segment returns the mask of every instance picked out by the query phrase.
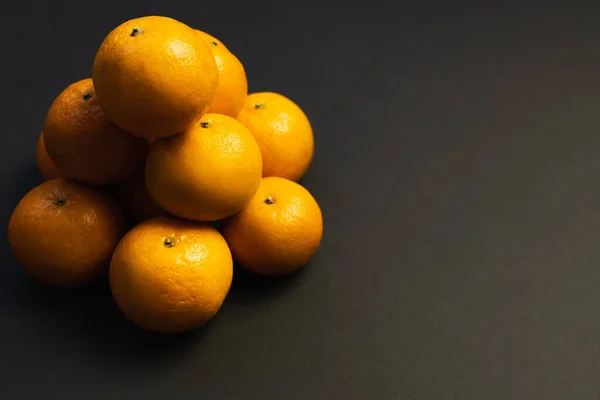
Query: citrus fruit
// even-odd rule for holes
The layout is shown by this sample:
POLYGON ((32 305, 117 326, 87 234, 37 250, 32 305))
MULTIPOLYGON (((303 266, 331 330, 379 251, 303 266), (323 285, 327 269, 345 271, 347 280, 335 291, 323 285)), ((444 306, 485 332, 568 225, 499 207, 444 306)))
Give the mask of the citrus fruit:
POLYGON ((263 176, 268 177, 272 176, 281 177, 296 181, 302 177, 308 168, 312 158, 314 149, 313 131, 306 115, 294 102, 282 95, 270 92, 260 92, 248 95, 244 105, 237 118, 241 122, 252 132, 260 147, 263 158, 263 176))
POLYGON ((132 178, 119 184, 116 189, 118 199, 126 214, 134 221, 138 223, 159 216, 166 216, 167 214, 154 200, 148 191, 146 184, 144 171, 142 169, 141 173, 137 174, 132 178))
POLYGON ((137 136, 154 138, 170 136, 184 130, 207 110, 217 92, 218 74, 215 60, 209 47, 194 29, 174 19, 160 16, 149 16, 126 21, 110 32, 101 45, 95 57, 93 68, 93 78, 99 100, 108 118, 127 131, 137 136))
POLYGON ((129 177, 144 163, 148 145, 144 140, 131 135, 105 119, 104 114, 98 103, 93 84, 91 79, 83 79, 68 86, 53 102, 47 114, 43 129, 45 146, 48 154, 65 176, 84 183, 100 185, 113 184, 129 177))
POLYGON ((176 333, 191 330, 202 325, 215 315, 221 306, 231 286, 233 271, 231 252, 221 234, 210 226, 167 217, 160 217, 146 221, 135 227, 125 235, 117 247, 112 258, 109 275, 111 288, 114 299, 124 314, 138 326, 147 330, 166 333, 176 333))
POLYGON ((212 221, 229 216, 239 211, 255 193, 261 181, 262 162, 260 150, 253 136, 241 123, 230 117, 218 114, 207 114, 181 134, 155 141, 150 148, 146 165, 146 181, 150 194, 161 207, 172 214, 186 219, 202 221, 212 221))
POLYGON ((108 267, 111 255, 124 231, 123 215, 120 208, 113 198, 100 191, 75 182, 60 178, 47 181, 34 188, 23 197, 14 210, 10 219, 7 233, 9 245, 15 258, 29 275, 47 284, 64 287, 78 286, 89 283, 104 273, 108 267))
POLYGON ((49 156, 46 150, 44 140, 44 136, 42 131, 39 137, 37 142, 36 151, 36 163, 38 171, 40 175, 44 181, 53 179, 58 178, 61 174, 58 168, 54 162, 49 156))
POLYGON ((217 113, 227 115, 234 118, 237 116, 241 109, 247 96, 248 86, 245 70, 242 64, 236 56, 228 50, 226 46, 219 40, 207 33, 198 30, 198 32, 208 44, 214 56, 219 74, 217 91, 214 99, 209 109, 209 113, 217 113))
POLYGON ((314 197, 302 186, 285 178, 270 177, 263 178, 260 186, 254 197, 243 210, 223 223, 223 233, 235 259, 246 269, 258 274, 269 275, 281 275, 295 271, 308 262, 318 249, 322 236, 323 224, 321 211, 314 197))

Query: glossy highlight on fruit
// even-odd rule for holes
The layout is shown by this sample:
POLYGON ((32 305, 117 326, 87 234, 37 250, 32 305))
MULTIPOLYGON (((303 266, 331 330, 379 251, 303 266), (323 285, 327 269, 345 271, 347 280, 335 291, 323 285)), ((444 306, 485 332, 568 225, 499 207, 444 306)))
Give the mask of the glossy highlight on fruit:
POLYGON ((248 93, 248 84, 245 69, 240 61, 220 40, 209 34, 199 30, 197 31, 210 47, 215 59, 219 74, 217 91, 214 99, 209 109, 209 113, 217 113, 236 118, 243 106, 248 93))
MULTIPOLYGON (((92 67, 92 78, 75 80, 51 101, 42 127, 30 139, 36 142, 35 162, 43 183, 31 189, 17 204, 7 224, 7 242, 15 261, 30 277, 46 285, 73 289, 108 277, 113 300, 126 318, 143 330, 160 333, 179 333, 197 329, 212 319, 221 308, 232 286, 234 258, 241 267, 255 274, 271 276, 290 274, 308 264, 320 247, 323 231, 323 214, 313 195, 296 181, 304 175, 312 160, 314 148, 313 130, 303 110, 289 98, 273 92, 249 93, 245 66, 220 39, 167 16, 145 16, 123 22, 108 33, 97 50, 92 67)), ((256 40, 246 40, 249 45, 260 46, 256 40)))
POLYGON ((150 194, 161 207, 173 215, 190 220, 203 221, 213 221, 227 217, 241 210, 252 197, 260 185, 262 169, 262 159, 260 150, 253 136, 241 123, 230 117, 218 114, 207 114, 190 128, 178 135, 153 142, 149 152, 146 168, 146 181, 150 194))
POLYGON ((312 128, 307 117, 300 107, 283 95, 271 92, 250 93, 237 119, 241 122, 251 131, 260 146, 263 158, 263 177, 275 176, 297 181, 305 174, 312 160, 314 149, 314 141, 312 128))
POLYGON ((59 169, 65 176, 83 183, 98 185, 114 184, 130 177, 143 165, 148 147, 147 141, 134 137, 106 119, 103 111, 98 103, 93 82, 88 78, 69 85, 53 102, 46 116, 43 132, 46 150, 59 169))
POLYGON ((109 33, 101 45, 95 57, 92 76, 100 103, 108 118, 123 129, 137 136, 149 138, 167 137, 183 131, 207 111, 217 91, 218 75, 216 63, 208 45, 194 29, 174 19, 161 16, 147 16, 126 21, 109 33))
POLYGON ((313 256, 319 247, 323 231, 323 222, 321 210, 313 196, 302 186, 285 178, 269 177, 262 180, 260 187, 253 198, 243 210, 224 223, 223 232, 235 259, 245 268, 254 273, 265 275, 283 275, 297 270, 307 263, 313 256))
POLYGON ((11 215, 7 233, 10 248, 15 258, 29 275, 46 284, 63 287, 81 286, 92 282, 106 272, 113 251, 124 232, 125 227, 122 211, 114 199, 103 192, 75 182, 60 178, 47 181, 34 188, 23 197, 11 215))
POLYGON ((149 220, 137 226, 125 235, 117 247, 112 258, 109 275, 112 294, 118 306, 127 317, 141 328, 155 332, 172 333, 184 332, 200 327, 216 314, 220 308, 231 286, 233 273, 233 263, 230 251, 224 239, 218 231, 206 224, 199 224, 174 218, 161 217, 149 220))

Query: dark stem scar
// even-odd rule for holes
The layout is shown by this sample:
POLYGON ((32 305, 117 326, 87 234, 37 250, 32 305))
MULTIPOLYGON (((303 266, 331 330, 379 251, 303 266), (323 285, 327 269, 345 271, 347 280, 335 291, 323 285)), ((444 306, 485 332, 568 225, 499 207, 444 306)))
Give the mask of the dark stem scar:
POLYGON ((270 205, 274 204, 275 202, 275 201, 271 196, 267 196, 264 201, 265 204, 270 205))
POLYGON ((135 27, 134 27, 131 32, 130 35, 131 37, 135 37, 143 33, 143 29, 135 27))
POLYGON ((83 94, 83 100, 86 101, 87 101, 93 97, 95 93, 93 92, 95 91, 89 91, 83 94))
POLYGON ((65 205, 67 201, 65 197, 62 195, 58 195, 55 201, 55 204, 60 207, 64 206, 65 205))

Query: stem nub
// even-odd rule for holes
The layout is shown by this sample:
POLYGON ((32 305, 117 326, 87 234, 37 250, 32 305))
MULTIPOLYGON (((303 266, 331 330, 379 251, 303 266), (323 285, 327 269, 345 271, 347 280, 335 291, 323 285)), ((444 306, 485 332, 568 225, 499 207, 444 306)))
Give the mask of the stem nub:
POLYGON ((67 201, 65 197, 61 195, 58 195, 55 201, 55 205, 61 207, 65 205, 67 201))
POLYGON ((131 37, 135 37, 142 33, 143 31, 142 29, 135 27, 134 27, 131 32, 130 35, 131 37))
POLYGON ((175 245, 175 241, 171 238, 165 238, 163 243, 165 247, 170 248, 174 247, 175 245))
POLYGON ((259 102, 261 103, 256 103, 254 106, 255 109, 263 109, 265 105, 264 102, 259 102))
POLYGON ((275 201, 271 196, 267 196, 264 201, 265 204, 270 205, 274 204, 275 202, 275 201))
POLYGON ((200 126, 203 128, 209 128, 211 125, 211 121, 204 121, 200 123, 200 126))
POLYGON ((90 91, 83 94, 83 100, 86 101, 87 101, 93 97, 95 93, 93 92, 95 91, 90 91))
POLYGON ((216 47, 218 46, 218 43, 216 41, 212 41, 211 44, 212 45, 216 47))

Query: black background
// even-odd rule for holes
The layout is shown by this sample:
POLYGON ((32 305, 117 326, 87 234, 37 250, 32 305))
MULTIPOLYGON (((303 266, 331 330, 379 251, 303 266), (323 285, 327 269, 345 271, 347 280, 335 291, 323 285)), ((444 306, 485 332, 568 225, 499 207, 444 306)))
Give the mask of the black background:
POLYGON ((360 8, 287 4, 276 7, 267 1, 214 2, 153 0, 145 3, 72 1, 4 2, 1 17, 0 213, 4 227, 18 199, 39 182, 34 163, 35 144, 50 102, 69 83, 90 76, 93 57, 103 37, 123 20, 154 13, 173 17, 220 37, 246 66, 251 91, 273 90, 289 96, 307 112, 316 133, 315 159, 303 183, 318 199, 324 213, 325 234, 320 252, 302 273, 277 282, 238 275, 220 314, 196 333, 172 336, 150 335, 132 326, 116 309, 104 284, 72 293, 49 290, 29 281, 10 256, 4 237, 0 249, 0 399, 17 399, 600 399, 600 31, 598 7, 555 6, 551 2, 487 5, 477 2, 370 2, 360 8))

